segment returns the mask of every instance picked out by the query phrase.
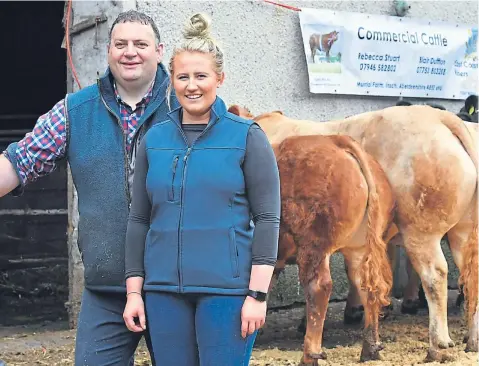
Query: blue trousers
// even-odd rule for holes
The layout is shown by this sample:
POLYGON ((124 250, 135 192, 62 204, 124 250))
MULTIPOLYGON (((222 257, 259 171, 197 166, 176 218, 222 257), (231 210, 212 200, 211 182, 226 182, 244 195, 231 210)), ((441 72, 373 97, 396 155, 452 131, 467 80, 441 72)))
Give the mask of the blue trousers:
POLYGON ((126 298, 125 294, 97 292, 84 289, 79 317, 78 319, 75 354, 75 366, 134 366, 134 353, 142 336, 144 336, 149 349, 151 349, 151 344, 149 338, 148 331, 141 333, 135 333, 128 330, 123 319, 123 313, 126 302, 126 298))
POLYGON ((241 310, 246 296, 190 294, 182 294, 159 292, 146 292, 145 297, 147 325, 151 339, 153 356, 157 365, 168 366, 248 366, 256 336, 256 332, 245 339, 241 337, 241 310))

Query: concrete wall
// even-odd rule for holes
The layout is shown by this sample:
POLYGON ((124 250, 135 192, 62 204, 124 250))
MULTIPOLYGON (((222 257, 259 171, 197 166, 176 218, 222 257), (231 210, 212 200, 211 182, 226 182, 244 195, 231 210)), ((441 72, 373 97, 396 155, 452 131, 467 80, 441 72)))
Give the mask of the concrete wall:
MULTIPOLYGON (((109 27, 118 12, 130 7, 146 12, 156 20, 166 46, 165 62, 167 65, 174 45, 180 39, 183 22, 195 12, 201 11, 210 14, 213 20, 212 28, 214 36, 221 41, 226 55, 226 81, 219 93, 228 104, 238 103, 249 107, 254 114, 279 109, 291 117, 324 121, 390 106, 396 102, 397 98, 387 97, 349 96, 310 94, 308 88, 308 78, 300 28, 298 13, 260 1, 130 1, 89 2, 74 2, 75 24, 82 17, 102 12, 108 16, 108 25, 100 25, 100 49, 93 49, 94 31, 90 30, 81 35, 75 36, 73 40, 74 63, 83 85, 94 82, 97 71, 103 72, 106 64, 106 45, 109 27)), ((432 1, 410 1, 411 8, 407 16, 415 18, 452 22, 458 24, 477 24, 477 1, 462 2, 432 1)), ((308 7, 387 15, 392 15, 392 1, 293 1, 284 3, 299 7, 308 7)), ((288 283, 289 292, 280 286, 274 297, 282 304, 301 300, 301 292, 297 287, 294 266, 281 282, 288 283)), ((347 290, 341 256, 335 256, 333 260, 335 286, 333 298, 343 298, 347 290)), ((437 101, 454 111, 459 111, 462 103, 458 101, 437 101)), ((72 207, 72 234, 76 226, 74 215, 75 207, 72 207)), ((415 99, 419 102, 426 102, 426 99, 415 99)), ((76 243, 73 234, 71 244, 76 243)))

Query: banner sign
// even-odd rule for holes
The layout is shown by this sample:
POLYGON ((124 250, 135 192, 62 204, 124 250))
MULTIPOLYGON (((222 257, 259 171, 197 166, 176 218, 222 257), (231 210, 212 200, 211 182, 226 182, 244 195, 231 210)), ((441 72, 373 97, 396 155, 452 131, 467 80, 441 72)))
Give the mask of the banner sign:
POLYGON ((302 8, 299 13, 301 29, 308 70, 310 92, 317 93, 415 97, 453 99, 464 99, 471 94, 477 94, 478 79, 477 27, 443 23, 401 17, 373 15, 306 8, 302 8))

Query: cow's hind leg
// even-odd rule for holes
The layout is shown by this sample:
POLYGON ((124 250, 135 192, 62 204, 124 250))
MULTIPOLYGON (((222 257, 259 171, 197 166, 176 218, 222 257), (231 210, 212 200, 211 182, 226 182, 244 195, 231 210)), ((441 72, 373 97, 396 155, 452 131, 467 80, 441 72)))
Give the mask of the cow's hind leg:
POLYGON ((471 320, 470 321, 468 335, 466 338, 467 344, 465 350, 465 352, 478 352, 478 348, 479 328, 479 305, 475 307, 475 312, 473 315, 471 320))
MULTIPOLYGON (((471 233, 473 230, 473 222, 466 217, 448 231, 448 237, 449 245, 455 263, 459 269, 461 274, 465 270, 464 265, 464 252, 471 233)), ((478 304, 473 308, 468 308, 468 299, 464 299, 466 300, 465 306, 466 305, 465 313, 468 320, 468 333, 464 340, 467 342, 466 348, 466 352, 478 352, 478 324, 479 320, 478 311, 478 304)), ((472 294, 471 298, 475 297, 477 300, 477 286, 475 286, 476 294, 472 294)), ((477 262, 472 265, 477 267, 477 262)))
POLYGON ((356 284, 354 278, 352 271, 348 264, 348 260, 344 257, 345 263, 345 269, 347 274, 349 285, 349 290, 344 311, 343 318, 344 324, 352 325, 353 324, 358 324, 362 322, 364 313, 364 307, 356 284))
POLYGON ((421 280, 429 307, 429 336, 430 344, 426 361, 445 361, 451 357, 447 356, 439 350, 455 346, 449 335, 447 320, 447 280, 448 266, 440 245, 441 236, 429 236, 408 234, 404 233, 404 240, 405 248, 413 266, 421 280))
POLYGON ((408 256, 406 259, 406 269, 408 277, 408 281, 404 291, 403 297, 403 301, 401 307, 401 313, 405 314, 416 315, 420 307, 419 291, 420 287, 420 277, 414 269, 408 256))
POLYGON ((373 309, 368 302, 368 293, 364 290, 361 289, 361 278, 360 274, 362 261, 366 253, 365 248, 354 248, 354 250, 344 250, 342 251, 348 267, 348 276, 351 282, 358 291, 359 296, 364 307, 365 323, 363 343, 360 359, 361 363, 370 360, 381 360, 380 352, 384 348, 379 339, 379 311, 373 309))
POLYGON ((322 350, 322 339, 324 324, 330 296, 332 291, 332 282, 329 263, 330 257, 329 255, 324 256, 320 262, 315 261, 299 260, 304 257, 299 249, 298 258, 298 262, 300 278, 303 286, 306 300, 306 316, 307 316, 303 355, 301 362, 301 366, 313 366, 318 365, 318 360, 322 359, 326 359, 326 355, 322 350), (314 263, 317 267, 313 268, 314 263), (312 273, 316 274, 311 277, 312 273))

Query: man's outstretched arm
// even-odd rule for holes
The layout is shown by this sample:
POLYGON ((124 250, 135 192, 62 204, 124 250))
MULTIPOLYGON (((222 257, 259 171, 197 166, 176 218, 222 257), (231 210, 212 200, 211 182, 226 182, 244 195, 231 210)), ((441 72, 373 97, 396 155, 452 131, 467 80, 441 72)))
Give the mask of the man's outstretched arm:
POLYGON ((38 118, 34 128, 31 132, 27 133, 23 139, 18 142, 11 143, 0 157, 0 198, 13 190, 12 194, 17 197, 23 193, 23 189, 27 184, 35 181, 41 177, 50 174, 55 170, 57 160, 65 157, 66 147, 66 121, 64 100, 61 100, 48 112, 38 118))
POLYGON ((2 154, 0 156, 0 197, 3 197, 17 187, 20 183, 19 179, 15 170, 13 166, 7 158, 2 154))

